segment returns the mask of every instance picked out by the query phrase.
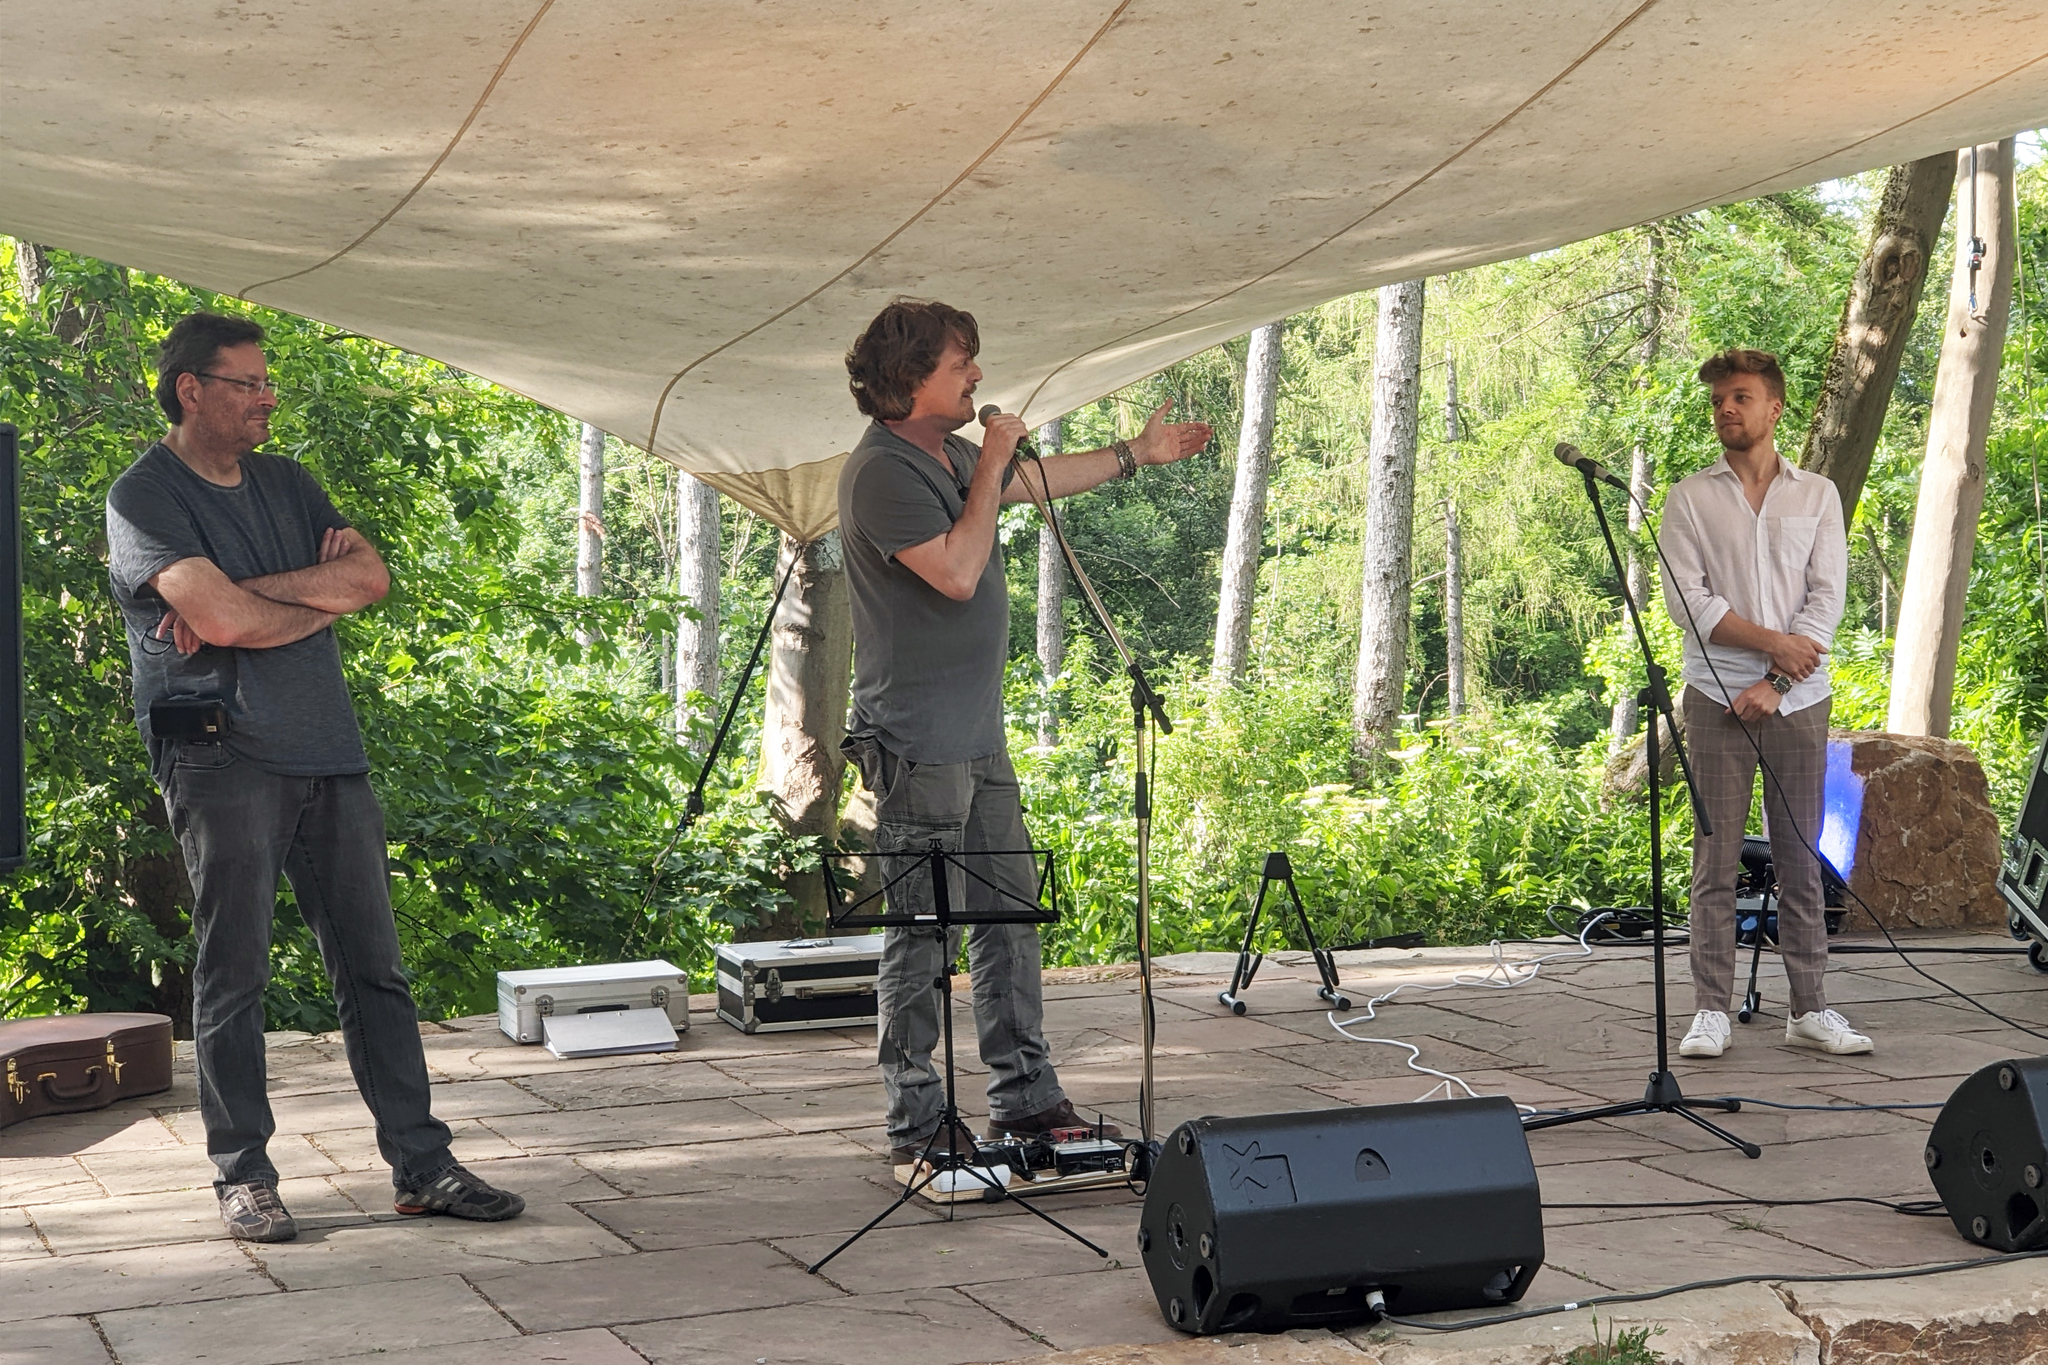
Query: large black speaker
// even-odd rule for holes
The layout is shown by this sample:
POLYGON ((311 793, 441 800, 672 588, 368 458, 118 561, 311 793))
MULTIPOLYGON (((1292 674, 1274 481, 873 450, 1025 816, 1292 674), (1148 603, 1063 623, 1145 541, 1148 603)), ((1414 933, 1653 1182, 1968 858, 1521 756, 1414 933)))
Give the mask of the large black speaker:
POLYGON ((25 787, 23 709, 23 668, 18 431, 14 425, 0 422, 0 869, 18 867, 26 858, 25 787))
POLYGON ((1525 1292, 1544 1257, 1540 1191, 1518 1112, 1508 1098, 1490 1097, 1232 1118, 1201 1118, 1179 1126, 1167 1139, 1147 1185, 1138 1240, 1160 1311, 1172 1325, 1196 1333, 1329 1325, 1371 1317, 1367 1296, 1377 1290, 1392 1314, 1511 1303, 1525 1292))
POLYGON ((2044 735, 2034 759, 2026 794, 2009 836, 1997 881, 1998 890, 2007 902, 2011 930, 2016 938, 2031 939, 2030 959, 2036 968, 2048 973, 2048 733, 2044 735))
POLYGON ((2007 1253, 2048 1247, 2048 1128, 2048 1057, 2008 1060, 1985 1067, 1958 1086, 1939 1114, 1924 1153, 1930 1176, 1959 1234, 1972 1241, 2007 1253))

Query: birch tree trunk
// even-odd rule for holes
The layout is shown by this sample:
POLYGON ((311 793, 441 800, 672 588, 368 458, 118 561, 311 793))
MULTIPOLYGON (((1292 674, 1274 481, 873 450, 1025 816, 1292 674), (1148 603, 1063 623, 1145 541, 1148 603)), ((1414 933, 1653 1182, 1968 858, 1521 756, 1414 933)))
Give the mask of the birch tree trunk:
MULTIPOLYGON (((1038 535, 1037 574, 1036 649, 1041 674, 1040 707, 1037 726, 1037 744, 1048 749, 1058 742, 1058 719, 1053 688, 1064 666, 1064 598, 1066 569, 1051 525, 1040 524, 1038 535)), ((1039 427, 1035 442, 1042 455, 1059 454, 1063 440, 1063 420, 1055 419, 1039 427)), ((1055 503, 1046 504, 1057 516, 1055 503)))
MULTIPOLYGON (((1625 522, 1631 537, 1625 567, 1625 587, 1640 611, 1648 613, 1649 576, 1643 558, 1637 550, 1645 523, 1644 511, 1652 492, 1650 457, 1646 442, 1639 437, 1632 447, 1629 485, 1632 493, 1625 522)), ((1635 388, 1646 392, 1654 382, 1653 370, 1661 347, 1663 278, 1661 238, 1653 231, 1648 239, 1649 260, 1646 269, 1644 335, 1639 347, 1635 388)), ((1611 712, 1609 749, 1610 759, 1632 744, 1639 718, 1636 694, 1623 688, 1611 712)))
MULTIPOLYGON (((604 467, 604 432, 587 423, 582 425, 578 457, 580 495, 577 528, 576 592, 579 597, 595 597, 601 594, 602 578, 604 467)), ((575 634, 579 642, 588 646, 593 638, 589 631, 579 629, 575 634)))
POLYGON ((1212 681, 1218 684, 1237 684, 1245 673, 1263 539, 1284 322, 1274 322, 1251 332, 1245 375, 1243 415, 1221 577, 1212 662, 1212 681))
POLYGON ((15 264, 17 277, 24 304, 32 307, 39 302, 42 289, 48 276, 48 266, 44 251, 40 245, 16 238, 15 247, 15 264))
POLYGON ((1444 613, 1446 637, 1447 689, 1447 715, 1455 719, 1466 711, 1466 660, 1464 623, 1462 541, 1455 487, 1457 447, 1462 435, 1458 401, 1456 359, 1450 344, 1445 345, 1445 437, 1453 479, 1444 507, 1445 543, 1444 613))
POLYGON ((835 530, 803 547, 784 536, 777 579, 793 554, 800 557, 774 621, 762 739, 762 786, 772 794, 775 817, 784 830, 813 838, 813 850, 786 873, 785 884, 795 903, 747 933, 751 938, 780 940, 817 933, 825 927, 826 896, 815 850, 836 837, 844 760, 840 752, 850 688, 852 645, 851 615, 839 532, 835 530))
POLYGON ((1394 726, 1404 698, 1412 575, 1411 557, 1424 281, 1416 280, 1379 289, 1361 604, 1361 624, 1354 687, 1352 724, 1356 765, 1362 767, 1381 750, 1394 726))
POLYGON ((1800 459, 1801 468, 1824 475, 1836 483, 1846 527, 1852 526, 1905 348, 1915 322, 1956 175, 1955 154, 1945 153, 1891 168, 1873 227, 1839 324, 1821 392, 1800 459))
POLYGON ((687 736, 692 718, 703 714, 700 703, 692 698, 714 699, 717 693, 720 631, 721 529, 719 496, 714 488, 678 470, 677 523, 678 594, 700 614, 697 621, 678 621, 675 661, 675 720, 678 736, 687 736))
POLYGON ((1956 660, 1978 521, 1986 490, 1986 446, 2011 298, 2015 253, 2014 138, 1958 153, 1957 260, 1929 420, 1928 442, 1899 609, 1887 729, 1895 733, 1946 737, 1949 732, 1956 660), (1981 270, 1970 270, 1972 235, 1982 242, 1981 270), (1969 174, 1974 154, 1976 176, 1969 174))

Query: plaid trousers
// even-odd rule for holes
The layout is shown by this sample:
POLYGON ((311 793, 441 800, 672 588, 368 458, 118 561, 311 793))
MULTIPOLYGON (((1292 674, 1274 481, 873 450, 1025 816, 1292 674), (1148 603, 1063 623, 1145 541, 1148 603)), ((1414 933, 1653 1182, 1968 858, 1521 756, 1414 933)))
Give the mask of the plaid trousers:
POLYGON ((1823 978, 1828 956, 1820 864, 1812 847, 1821 836, 1830 698, 1787 715, 1775 713, 1756 722, 1741 722, 1721 703, 1688 686, 1682 696, 1691 763, 1714 834, 1694 834, 1690 905, 1690 960, 1697 1010, 1730 1011, 1736 951, 1734 893, 1744 833, 1753 804, 1760 750, 1765 767, 1764 803, 1779 897, 1780 954, 1789 977, 1792 1012, 1805 1013, 1825 1008, 1823 978))

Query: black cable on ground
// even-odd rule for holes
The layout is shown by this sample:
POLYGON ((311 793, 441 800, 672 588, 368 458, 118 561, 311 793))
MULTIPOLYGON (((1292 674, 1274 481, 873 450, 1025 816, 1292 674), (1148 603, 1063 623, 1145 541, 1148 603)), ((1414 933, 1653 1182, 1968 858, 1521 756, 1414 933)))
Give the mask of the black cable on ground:
POLYGON ((1947 1209, 1941 1200, 1893 1201, 1867 1196, 1836 1196, 1805 1199, 1729 1198, 1635 1202, 1626 1203, 1599 1201, 1575 1202, 1544 1202, 1541 1207, 1547 1210, 1647 1210, 1726 1207, 1804 1207, 1851 1203, 1867 1204, 1910 1216, 1944 1216, 1947 1209))
POLYGON ((1925 955, 1935 954, 2005 956, 2015 955, 2026 956, 2030 950, 2024 946, 1929 946, 1900 949, 1895 946, 1884 946, 1873 944, 1846 944, 1830 947, 1831 954, 1887 954, 1909 952, 1925 955))
POLYGON ((1860 1104, 1805 1104, 1782 1102, 1747 1096, 1728 1096, 1744 1103, 1784 1110, 1827 1112, 1893 1111, 1904 1110, 1938 1110, 1945 1107, 1944 1103, 1882 1103, 1860 1104))
POLYGON ((1761 1283, 1842 1283, 1914 1278, 2048 1256, 2048 1248, 1970 1260, 1891 1270, 1816 1275, 1752 1274, 1697 1281, 1650 1291, 1599 1295, 1566 1303, 1455 1323, 1437 1323, 1383 1314, 1379 1320, 1422 1331, 1449 1333, 1521 1321, 1610 1304, 1644 1302, 1698 1290, 1761 1283))

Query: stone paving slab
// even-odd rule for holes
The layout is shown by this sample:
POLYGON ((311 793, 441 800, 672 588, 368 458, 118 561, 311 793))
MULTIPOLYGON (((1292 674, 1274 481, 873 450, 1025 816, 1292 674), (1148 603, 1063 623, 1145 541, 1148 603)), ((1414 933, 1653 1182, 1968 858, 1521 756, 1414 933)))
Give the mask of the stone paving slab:
POLYGON ((530 1266, 630 1255, 636 1248, 572 1205, 530 1201, 513 1237, 503 1227, 432 1218, 403 1218, 389 1212, 376 1220, 302 1233, 294 1242, 248 1247, 248 1256, 271 1280, 290 1291, 407 1280, 452 1273, 475 1277, 530 1266))
POLYGON ((378 1284, 100 1314, 97 1321, 123 1365, 293 1365, 301 1361, 326 1361, 519 1336, 519 1331, 457 1275, 438 1276, 378 1284))
POLYGON ((538 1334, 512 1339, 494 1339, 479 1342, 442 1344, 420 1350, 382 1351, 358 1358, 366 1365, 645 1365, 644 1358, 610 1329, 587 1329, 571 1332, 538 1334))
POLYGON ((9 1291, 0 1295, 0 1322, 15 1323, 34 1318, 106 1312, 121 1309, 275 1294, 278 1288, 227 1239, 11 1261, 3 1273, 9 1291))
POLYGON ((89 1321, 80 1317, 55 1317, 10 1324, 0 1340, 0 1365, 113 1365, 98 1333, 89 1321))
MULTIPOLYGON (((421 1026, 458 1159, 530 1200, 526 1218, 503 1226, 396 1217, 372 1130, 334 1035, 279 1034, 269 1040, 277 1159, 303 1236, 284 1247, 236 1247, 218 1226, 185 1044, 171 1090, 95 1113, 23 1124, 0 1135, 0 1278, 29 1290, 0 1297, 20 1320, 0 1334, 0 1365, 108 1365, 103 1329, 122 1362, 376 1360, 415 1365, 755 1361, 957 1365, 1069 1352, 1062 1361, 1424 1365, 1463 1359, 1549 1365, 1591 1336, 1584 1311, 1443 1337, 1356 1331, 1208 1341, 1181 1339, 1161 1321, 1133 1246, 1139 1201, 1121 1186, 1047 1197, 1042 1205, 1111 1252, 1104 1261, 1011 1205, 909 1206, 814 1278, 801 1269, 893 1199, 871 1029, 745 1037, 699 1010, 677 1053, 564 1062, 500 1036, 490 1016, 421 1026)), ((1521 1306, 1576 1302, 1606 1290, 1734 1274, 1893 1269, 1973 1257, 1945 1218, 1908 1218, 1875 1206, 1627 1208, 1657 1202, 1861 1194, 1930 1199, 1918 1153, 1935 1111, 1816 1113, 1752 1105, 1716 1120, 1766 1147, 1754 1163, 1672 1116, 1654 1114, 1569 1125, 1529 1135, 1545 1199, 1601 1207, 1546 1211, 1549 1257, 1521 1306)), ((1652 1060, 1647 953, 1635 948, 1552 962, 1524 987, 1405 993, 1355 1032, 1413 1042, 1424 1064, 1544 1110, 1639 1098, 1652 1060)), ((1182 1117, 1415 1101, 1439 1083, 1407 1066, 1407 1051, 1338 1037, 1303 954, 1269 957, 1241 1019, 1214 1002, 1234 955, 1214 953, 1161 963, 1156 1113, 1162 1129, 1182 1117)), ((1757 1362, 1873 1361, 1932 1343, 1964 1360, 2024 1360, 2048 1314, 2012 1287, 2048 1282, 2036 1261, 1946 1276, 1826 1288, 1787 1282, 1615 1307, 1614 1322, 1661 1324, 1667 1360, 1757 1362)), ((1688 1095, 1733 1093, 1790 1103, 1937 1103, 1983 1063, 2040 1047, 1884 958, 1842 956, 1829 975, 1831 995, 1879 1040, 1875 1057, 1837 1059, 1782 1046, 1781 1014, 1738 1028, 1738 1048, 1716 1063, 1675 1062, 1688 1095)), ((1048 1037, 1071 1097, 1133 1128, 1141 1048, 1132 968, 1047 973, 1048 1037)), ((1359 1001, 1402 982, 1434 984, 1491 967, 1485 948, 1346 954, 1344 987, 1359 1001)), ((2048 1018, 2048 980, 2005 959, 1927 958, 1936 976, 1993 988, 2015 1018, 2048 1018)), ((962 1102, 971 1119, 987 1111, 965 998, 960 999, 962 1102)), ((1672 1000, 1690 1005, 1681 952, 1673 955, 1672 1000)), ((1782 972, 1765 959, 1766 1003, 1783 1000, 1782 972)), ((1503 954, 1522 963, 1556 948, 1506 944, 1503 954)))
POLYGON ((654 1365, 752 1365, 764 1358, 778 1365, 957 1365, 961 1362, 1008 1359, 1045 1346, 964 1294, 947 1288, 864 1295, 753 1311, 635 1325, 620 1329, 627 1342, 654 1365))
POLYGON ((844 1292, 825 1280, 806 1274, 798 1263, 769 1244, 750 1242, 680 1250, 642 1252, 624 1259, 536 1267, 472 1279, 509 1320, 527 1331, 550 1331, 576 1327, 640 1322, 783 1305, 839 1297, 844 1292))

